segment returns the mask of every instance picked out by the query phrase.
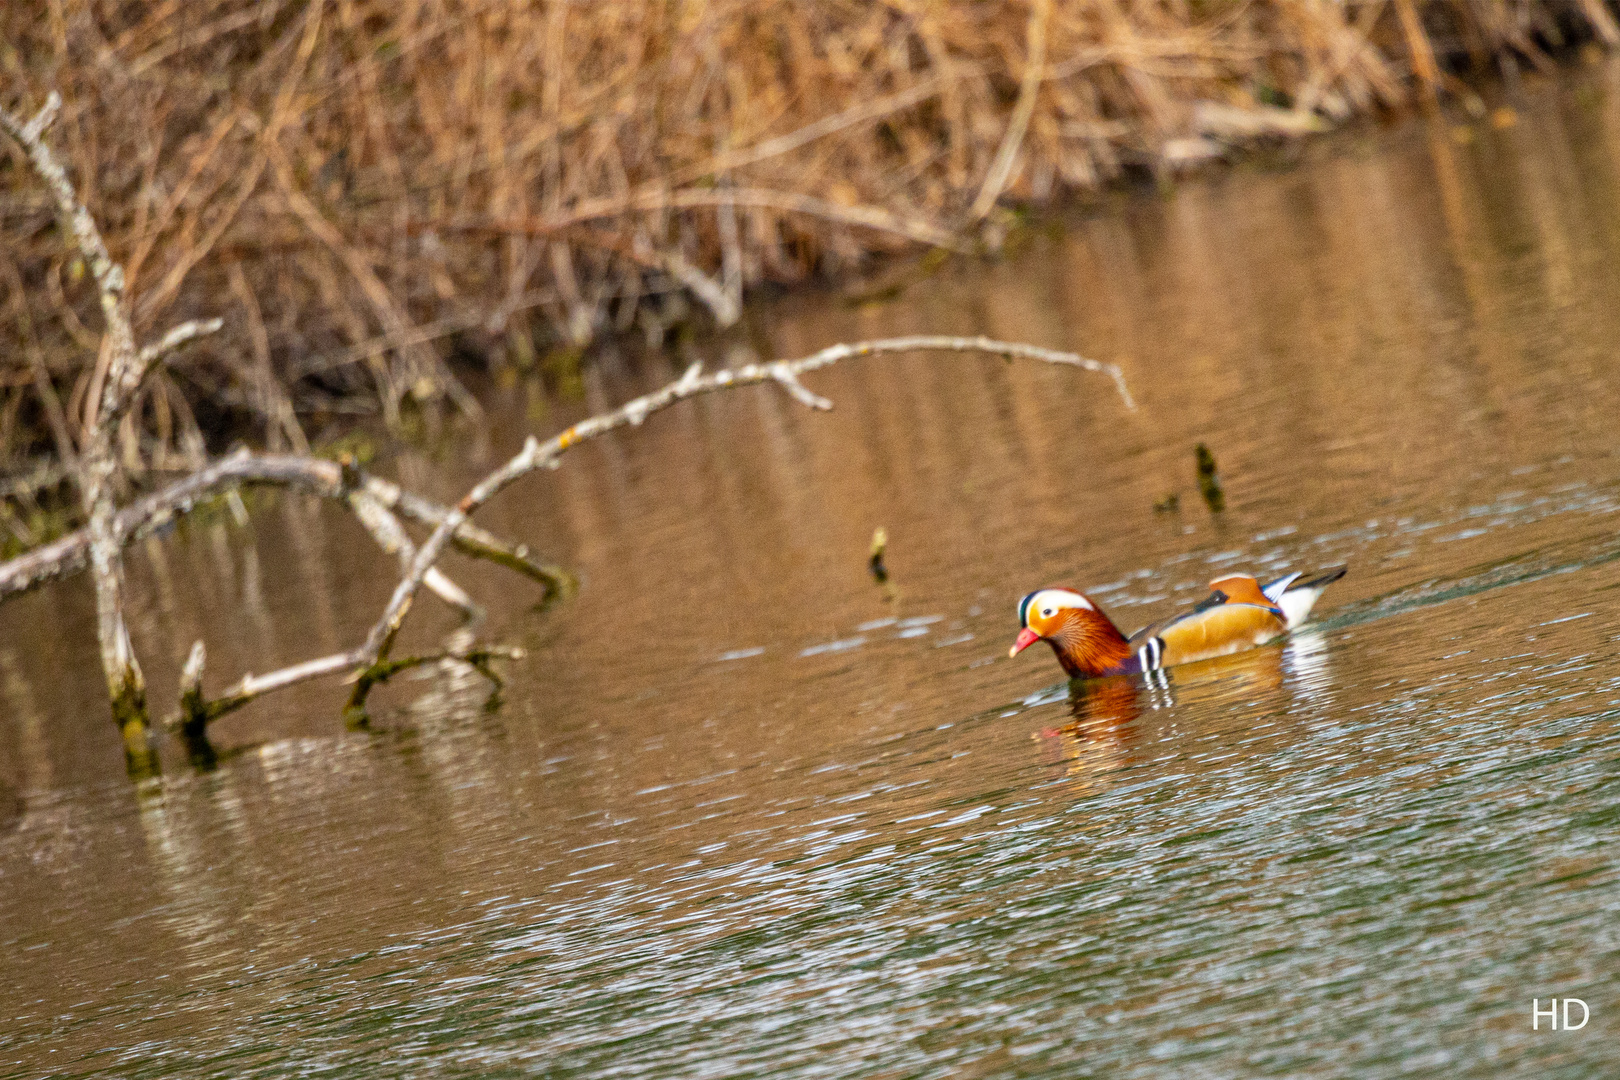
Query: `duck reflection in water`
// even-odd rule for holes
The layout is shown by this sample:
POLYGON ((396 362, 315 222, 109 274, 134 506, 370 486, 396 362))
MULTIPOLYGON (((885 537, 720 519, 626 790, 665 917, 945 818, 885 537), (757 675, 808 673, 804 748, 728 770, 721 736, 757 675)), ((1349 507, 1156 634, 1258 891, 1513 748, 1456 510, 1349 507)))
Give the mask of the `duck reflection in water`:
POLYGON ((1061 768, 1061 775, 1090 787, 1129 762, 1129 740, 1144 707, 1143 699, 1151 693, 1141 677, 1118 676, 1103 679, 1071 681, 1069 692, 1070 720, 1059 727, 1044 728, 1031 736, 1040 741, 1048 759, 1061 768))
POLYGON ((1034 733, 1050 759, 1068 779, 1081 782, 1086 788, 1105 786, 1111 776, 1133 762, 1133 751, 1154 719, 1197 723, 1198 718, 1242 704, 1274 701, 1284 685, 1284 650, 1274 646, 1139 675, 1072 680, 1069 687, 1069 721, 1059 726, 1034 733))

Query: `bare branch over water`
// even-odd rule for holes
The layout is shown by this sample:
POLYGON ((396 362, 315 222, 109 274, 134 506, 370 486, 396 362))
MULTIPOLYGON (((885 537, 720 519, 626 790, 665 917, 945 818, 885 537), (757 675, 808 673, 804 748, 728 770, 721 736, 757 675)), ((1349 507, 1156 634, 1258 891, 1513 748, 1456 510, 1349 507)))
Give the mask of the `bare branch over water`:
POLYGON ((704 376, 698 363, 690 367, 680 379, 611 411, 583 420, 543 443, 531 436, 519 453, 472 488, 420 548, 411 569, 398 586, 362 648, 362 658, 370 664, 385 658, 411 607, 414 596, 453 532, 475 511, 511 483, 538 468, 555 468, 564 453, 583 442, 624 426, 639 426, 648 416, 692 396, 770 381, 779 384, 796 399, 815 409, 831 409, 833 403, 802 386, 799 376, 853 357, 900 352, 931 351, 981 352, 1074 366, 1110 375, 1127 408, 1135 408, 1119 367, 1067 352, 979 337, 917 336, 834 345, 798 360, 757 363, 704 376))

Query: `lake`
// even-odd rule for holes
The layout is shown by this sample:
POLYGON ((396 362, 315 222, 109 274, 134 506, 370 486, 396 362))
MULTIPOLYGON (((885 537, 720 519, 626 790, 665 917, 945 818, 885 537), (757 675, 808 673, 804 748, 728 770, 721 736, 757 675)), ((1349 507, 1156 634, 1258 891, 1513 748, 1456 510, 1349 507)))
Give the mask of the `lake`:
MULTIPOLYGON (((671 380, 688 364, 804 355, 830 343, 911 333, 978 334, 1072 350, 1121 365, 1140 406, 1129 412, 1103 376, 988 356, 913 355, 846 362, 806 380, 838 408, 814 414, 771 387, 690 401, 581 449, 501 496, 478 520, 579 573, 579 594, 540 611, 532 583, 452 555, 444 567, 489 609, 485 637, 525 648, 497 705, 465 670, 399 680, 378 691, 372 731, 343 728, 343 686, 317 682, 259 702, 215 724, 218 768, 198 771, 170 744, 162 778, 132 786, 100 687, 88 580, 63 581, 0 606, 0 1076, 1161 1077, 1597 1077, 1618 1067, 1620 959, 1620 66, 1527 83, 1511 126, 1446 114, 1359 129, 1158 190, 1130 192, 1019 233, 1007 259, 887 271, 903 287, 798 296, 756 308, 746 332, 660 351, 614 349, 584 372, 582 401, 490 386, 488 432, 374 466, 448 502, 523 441, 671 380), (1118 678, 1069 688, 1045 646, 1009 660, 1019 596, 1049 583, 1085 589, 1129 632, 1196 600, 1213 577, 1350 566, 1318 605, 1315 625, 1274 646, 1172 671, 1163 687, 1118 678), (1215 453, 1227 508, 1206 508, 1193 471, 1197 442, 1215 453), (1570 997, 1586 1003, 1588 1024, 1555 1032, 1531 1010, 1570 997), (888 533, 886 588, 867 569, 877 527, 888 533)), ((131 625, 162 715, 193 639, 209 642, 209 687, 358 642, 393 588, 395 568, 337 508, 261 492, 245 527, 215 513, 130 551, 131 625)), ((428 597, 406 635, 425 646, 455 620, 428 597)))

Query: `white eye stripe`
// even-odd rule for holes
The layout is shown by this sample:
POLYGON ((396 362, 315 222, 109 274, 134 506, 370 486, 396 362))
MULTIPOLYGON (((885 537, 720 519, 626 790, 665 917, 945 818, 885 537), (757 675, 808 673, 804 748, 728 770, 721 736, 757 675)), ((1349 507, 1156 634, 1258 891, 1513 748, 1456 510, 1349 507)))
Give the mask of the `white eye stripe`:
POLYGON ((1095 610, 1092 604, 1081 594, 1067 589, 1045 589, 1033 595, 1030 608, 1039 611, 1042 617, 1050 618, 1064 608, 1079 608, 1087 610, 1095 610))

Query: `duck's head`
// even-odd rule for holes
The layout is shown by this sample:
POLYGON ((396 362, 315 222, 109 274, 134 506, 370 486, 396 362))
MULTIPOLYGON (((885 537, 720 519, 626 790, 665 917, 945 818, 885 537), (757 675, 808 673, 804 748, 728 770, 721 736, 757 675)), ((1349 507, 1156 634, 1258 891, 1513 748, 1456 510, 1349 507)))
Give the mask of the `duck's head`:
POLYGON ((1021 630, 1008 656, 1014 656, 1039 640, 1051 640, 1061 637, 1072 620, 1085 618, 1086 613, 1096 614, 1096 608, 1084 595, 1072 590, 1061 588, 1046 588, 1029 593, 1020 600, 1018 607, 1021 630))
POLYGON ((1021 630, 1009 653, 1013 657, 1037 641, 1044 640, 1051 644, 1061 664, 1072 677, 1103 674, 1130 654, 1125 640, 1109 618, 1081 592, 1063 588, 1046 588, 1029 593, 1020 600, 1018 607, 1021 630))

